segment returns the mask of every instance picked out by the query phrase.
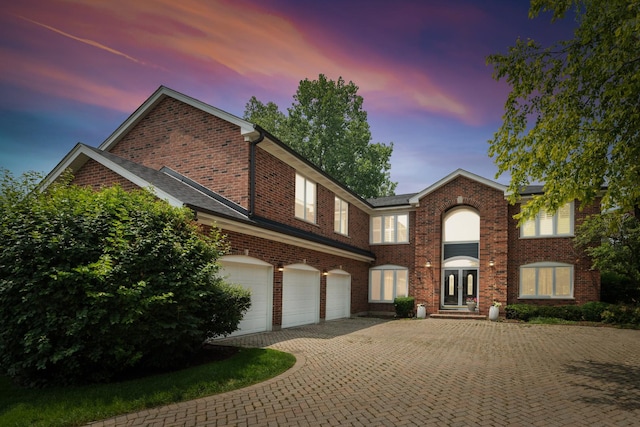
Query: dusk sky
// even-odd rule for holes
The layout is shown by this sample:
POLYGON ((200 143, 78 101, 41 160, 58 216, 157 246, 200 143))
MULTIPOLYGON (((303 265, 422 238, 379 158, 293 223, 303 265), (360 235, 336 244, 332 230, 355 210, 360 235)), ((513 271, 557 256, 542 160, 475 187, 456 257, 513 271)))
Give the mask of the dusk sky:
POLYGON ((0 13, 0 168, 8 169, 16 176, 28 170, 49 173, 78 141, 97 147, 162 84, 240 117, 248 100, 254 95, 263 102, 274 101, 285 113, 301 80, 324 74, 335 81, 339 76, 358 85, 372 132, 372 142, 394 143, 391 178, 398 183, 396 194, 419 192, 458 168, 507 184, 508 175, 495 179, 497 168, 487 154, 488 142, 499 126, 508 87, 492 79, 492 68, 485 63, 490 53, 506 52, 518 37, 548 42, 571 36, 572 17, 551 25, 549 14, 529 20, 527 0, 327 0, 323 1, 301 0, 22 0, 18 2, 4 1, 0 13))

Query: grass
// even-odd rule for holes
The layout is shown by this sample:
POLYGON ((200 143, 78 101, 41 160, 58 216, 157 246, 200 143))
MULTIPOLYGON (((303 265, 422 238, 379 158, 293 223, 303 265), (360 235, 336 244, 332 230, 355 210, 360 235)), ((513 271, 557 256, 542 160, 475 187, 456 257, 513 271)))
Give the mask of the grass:
POLYGON ((228 359, 197 366, 183 370, 124 382, 83 386, 40 389, 26 389, 15 387, 7 377, 0 377, 0 426, 77 426, 93 421, 148 408, 202 397, 225 392, 248 386, 274 377, 290 368, 296 362, 293 355, 269 349, 240 349, 236 355, 228 359))

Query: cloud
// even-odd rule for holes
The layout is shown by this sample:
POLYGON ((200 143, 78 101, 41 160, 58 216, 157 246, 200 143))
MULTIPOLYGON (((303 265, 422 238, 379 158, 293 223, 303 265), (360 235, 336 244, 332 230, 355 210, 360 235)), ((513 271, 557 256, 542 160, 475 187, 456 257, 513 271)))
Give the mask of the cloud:
POLYGON ((80 42, 91 46, 125 58, 133 62, 143 65, 149 65, 144 62, 124 53, 117 50, 109 47, 93 40, 88 39, 75 36, 53 27, 39 22, 25 17, 20 15, 17 15, 19 18, 32 23, 39 26, 47 29, 61 35, 80 42))
POLYGON ((133 111, 149 93, 144 90, 132 90, 127 87, 121 87, 113 85, 108 82, 95 79, 90 75, 79 74, 72 69, 59 64, 53 64, 45 59, 34 57, 26 57, 18 53, 0 47, 0 74, 4 80, 33 91, 56 96, 62 99, 69 99, 87 104, 125 112, 133 111))

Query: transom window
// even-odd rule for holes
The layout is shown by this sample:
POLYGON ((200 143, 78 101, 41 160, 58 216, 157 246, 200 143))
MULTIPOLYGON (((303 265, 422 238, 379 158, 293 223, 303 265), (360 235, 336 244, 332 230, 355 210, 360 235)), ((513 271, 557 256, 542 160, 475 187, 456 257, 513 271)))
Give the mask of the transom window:
POLYGON ((336 196, 335 198, 334 219, 334 231, 341 234, 348 235, 348 212, 349 204, 345 201, 336 196))
POLYGON ((535 218, 526 221, 521 227, 521 237, 537 237, 566 236, 573 235, 573 203, 568 203, 558 209, 556 213, 552 215, 543 209, 541 209, 535 218))
POLYGON ((520 267, 520 287, 519 298, 573 298, 573 266, 568 264, 556 263, 533 263, 535 264, 524 265, 520 267))
POLYGON ((296 173, 295 192, 295 217, 314 223, 316 222, 316 183, 308 179, 301 175, 296 173))
POLYGON ((409 221, 408 214, 394 214, 371 217, 371 230, 370 234, 371 238, 371 243, 375 244, 384 243, 407 243, 409 240, 409 221))
POLYGON ((405 267, 390 265, 385 265, 370 269, 369 292, 369 302, 394 302, 396 297, 404 297, 408 296, 408 271, 405 267))

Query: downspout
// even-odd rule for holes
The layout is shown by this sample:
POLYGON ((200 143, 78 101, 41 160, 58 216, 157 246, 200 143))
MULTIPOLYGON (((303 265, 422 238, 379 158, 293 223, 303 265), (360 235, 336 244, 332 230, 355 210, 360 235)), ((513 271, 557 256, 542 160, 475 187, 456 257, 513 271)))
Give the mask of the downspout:
POLYGON ((255 129, 259 131, 259 136, 255 141, 251 141, 250 148, 250 191, 249 210, 248 215, 250 219, 254 214, 255 207, 256 177, 256 145, 263 141, 265 135, 261 128, 256 126, 255 129))

